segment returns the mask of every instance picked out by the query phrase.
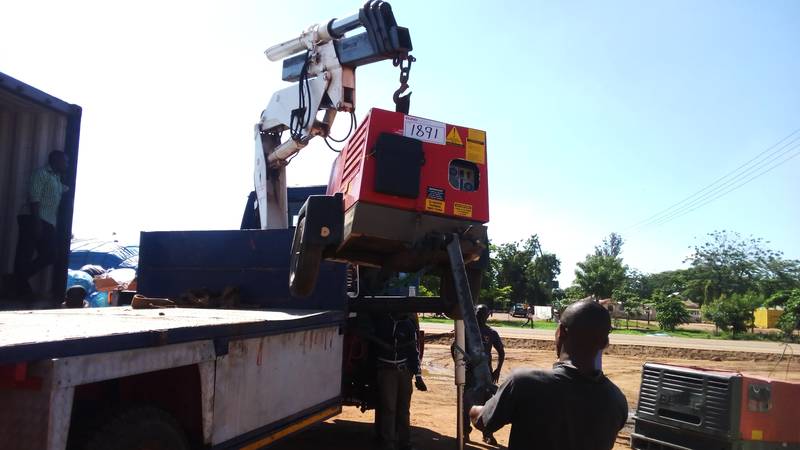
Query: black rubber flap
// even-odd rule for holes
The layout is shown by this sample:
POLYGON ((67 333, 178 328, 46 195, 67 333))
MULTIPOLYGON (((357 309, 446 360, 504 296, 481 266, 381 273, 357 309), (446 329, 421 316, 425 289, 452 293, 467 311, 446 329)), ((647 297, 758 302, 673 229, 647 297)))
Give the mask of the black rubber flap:
POLYGON ((422 148, 422 142, 418 140, 388 133, 382 133, 379 137, 375 146, 374 152, 376 160, 376 169, 375 188, 376 192, 408 198, 418 198, 421 167, 424 162, 424 156, 422 148))

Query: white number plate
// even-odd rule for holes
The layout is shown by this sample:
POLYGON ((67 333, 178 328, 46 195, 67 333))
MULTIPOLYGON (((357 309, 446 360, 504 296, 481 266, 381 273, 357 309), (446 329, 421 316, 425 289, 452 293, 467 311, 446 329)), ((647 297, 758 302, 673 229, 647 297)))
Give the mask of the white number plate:
POLYGON ((404 136, 427 142, 443 145, 445 144, 445 137, 446 125, 443 123, 419 118, 411 116, 406 116, 404 122, 404 136))

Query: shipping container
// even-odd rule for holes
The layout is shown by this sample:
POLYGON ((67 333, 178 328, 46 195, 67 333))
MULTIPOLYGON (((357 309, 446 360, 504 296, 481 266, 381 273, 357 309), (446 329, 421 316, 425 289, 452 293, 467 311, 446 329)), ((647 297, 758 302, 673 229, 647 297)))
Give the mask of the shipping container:
POLYGON ((26 199, 28 180, 33 170, 46 164, 49 153, 54 150, 66 152, 70 166, 63 182, 70 188, 62 199, 58 216, 56 261, 53 266, 31 280, 36 293, 43 296, 60 296, 65 290, 67 264, 71 233, 75 188, 80 124, 82 111, 78 105, 70 104, 0 72, 0 274, 12 273, 18 233, 17 216, 26 199))

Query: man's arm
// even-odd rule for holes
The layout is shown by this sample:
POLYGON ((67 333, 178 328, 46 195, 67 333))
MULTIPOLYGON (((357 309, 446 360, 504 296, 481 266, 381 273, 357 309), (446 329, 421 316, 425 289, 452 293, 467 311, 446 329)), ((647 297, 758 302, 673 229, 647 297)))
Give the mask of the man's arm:
POLYGON ((421 391, 427 391, 427 387, 422 376, 421 369, 421 362, 419 356, 417 337, 417 328, 414 323, 409 318, 409 322, 411 325, 411 342, 407 351, 407 360, 410 368, 415 377, 415 387, 421 391))
POLYGON ((489 432, 495 432, 512 421, 515 401, 514 396, 514 376, 512 375, 503 383, 495 394, 486 402, 484 406, 473 406, 470 410, 470 419, 476 429, 489 432))
POLYGON ((504 346, 500 337, 496 330, 492 330, 493 332, 493 340, 492 344, 494 348, 498 355, 498 359, 497 366, 493 372, 492 376, 494 383, 498 383, 505 357, 504 346))

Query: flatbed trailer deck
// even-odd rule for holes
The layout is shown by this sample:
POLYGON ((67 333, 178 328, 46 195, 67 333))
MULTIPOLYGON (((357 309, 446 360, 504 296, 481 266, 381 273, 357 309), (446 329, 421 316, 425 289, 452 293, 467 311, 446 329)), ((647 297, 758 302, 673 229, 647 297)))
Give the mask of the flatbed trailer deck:
POLYGON ((233 310, 186 308, 134 309, 129 307, 120 307, 0 312, 0 364, 13 363, 160 346, 210 339, 220 343, 245 337, 264 336, 299 330, 317 328, 321 325, 344 323, 344 311, 285 310, 233 310))
POLYGON ((338 413, 341 409, 342 328, 346 317, 344 311, 274 310, 231 310, 175 308, 136 310, 129 307, 71 310, 12 311, 0 313, 0 402, 5 406, 0 413, 0 448, 62 449, 82 446, 82 428, 89 417, 106 416, 131 407, 152 406, 170 415, 192 447, 219 448, 258 448, 292 432, 338 413))

